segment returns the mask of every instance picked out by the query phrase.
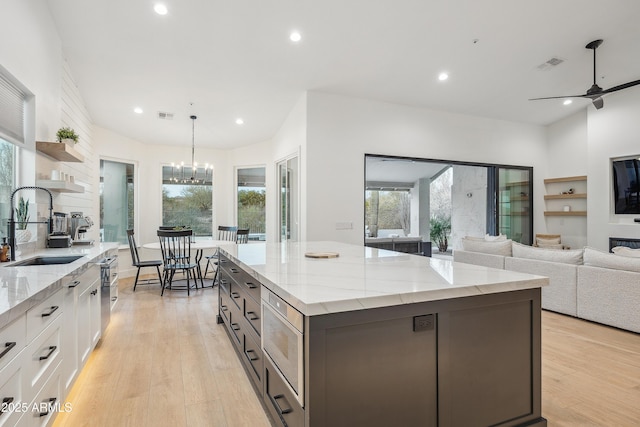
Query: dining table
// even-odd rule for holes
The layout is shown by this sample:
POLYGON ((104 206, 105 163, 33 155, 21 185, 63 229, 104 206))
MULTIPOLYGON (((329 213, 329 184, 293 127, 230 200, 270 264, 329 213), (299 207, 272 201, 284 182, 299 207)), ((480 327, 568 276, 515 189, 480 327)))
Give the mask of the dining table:
MULTIPOLYGON (((195 251, 194 261, 198 266, 197 270, 202 286, 204 286, 201 270, 199 266, 205 250, 214 249, 225 246, 236 245, 236 241, 207 239, 196 239, 190 243, 191 249, 195 251)), ((161 250, 160 241, 153 242, 142 244, 142 248, 153 250, 161 250)))

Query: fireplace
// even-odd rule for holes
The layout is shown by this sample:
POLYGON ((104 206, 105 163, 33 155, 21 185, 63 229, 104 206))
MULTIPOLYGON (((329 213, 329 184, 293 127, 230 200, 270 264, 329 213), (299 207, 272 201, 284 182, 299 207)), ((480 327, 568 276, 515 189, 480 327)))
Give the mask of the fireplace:
POLYGON ((640 239, 623 238, 613 237, 609 237, 609 251, 610 253, 613 247, 620 246, 625 246, 634 249, 640 249, 640 239))

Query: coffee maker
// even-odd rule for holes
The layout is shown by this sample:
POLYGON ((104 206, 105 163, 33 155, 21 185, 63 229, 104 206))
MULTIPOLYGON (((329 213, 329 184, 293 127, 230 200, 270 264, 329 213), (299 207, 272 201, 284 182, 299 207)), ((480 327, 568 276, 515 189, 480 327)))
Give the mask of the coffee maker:
POLYGON ((89 216, 83 216, 83 212, 71 212, 71 234, 74 245, 91 245, 95 242, 91 239, 85 239, 85 234, 90 227, 93 226, 93 222, 89 216))
POLYGON ((72 243, 70 233, 69 235, 68 220, 68 216, 66 213, 58 212, 53 212, 53 228, 51 233, 47 239, 47 247, 52 248, 66 248, 70 247, 72 243))

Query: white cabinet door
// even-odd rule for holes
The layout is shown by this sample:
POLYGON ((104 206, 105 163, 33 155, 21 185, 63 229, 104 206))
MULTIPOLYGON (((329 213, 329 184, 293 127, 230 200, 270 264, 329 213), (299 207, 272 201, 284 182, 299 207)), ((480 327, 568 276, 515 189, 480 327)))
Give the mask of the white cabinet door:
POLYGON ((92 299, 99 299, 97 287, 95 284, 86 289, 78 296, 77 313, 77 334, 78 344, 77 348, 80 365, 83 367, 91 351, 92 345, 92 328, 91 319, 92 299))
MULTIPOLYGON (((91 350, 95 347, 101 336, 101 287, 99 282, 95 282, 97 283, 91 288, 95 288, 96 294, 91 294, 92 296, 90 301, 91 305, 91 317, 90 321, 91 327, 91 350)), ((108 305, 105 309, 109 309, 108 305)))

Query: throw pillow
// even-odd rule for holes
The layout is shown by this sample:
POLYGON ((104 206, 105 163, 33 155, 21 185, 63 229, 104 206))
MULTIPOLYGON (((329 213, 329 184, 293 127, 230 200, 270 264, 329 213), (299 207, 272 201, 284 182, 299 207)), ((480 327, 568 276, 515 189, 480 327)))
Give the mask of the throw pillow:
POLYGON ((624 246, 617 246, 612 249, 612 252, 616 255, 617 255, 634 258, 640 258, 640 249, 634 249, 624 246))
POLYGON ((499 234, 498 236, 492 236, 488 234, 486 234, 484 238, 485 241, 495 242, 496 241, 506 241, 507 239, 506 235, 499 234))
POLYGON ((603 252, 593 248, 585 247, 584 252, 584 264, 597 267, 638 272, 640 272, 640 259, 631 257, 627 257, 603 252))
POLYGON ((463 240, 465 239, 469 240, 478 241, 485 241, 485 239, 484 237, 470 236, 465 236, 463 240))
POLYGON ((558 238, 545 238, 537 237, 536 240, 536 246, 541 247, 547 247, 555 245, 559 245, 561 244, 561 240, 558 236, 558 238))
POLYGON ((477 240, 464 238, 462 241, 463 249, 466 251, 475 252, 479 252, 489 254, 505 256, 511 256, 511 240, 500 241, 490 242, 482 240, 477 240))
POLYGON ((513 257, 551 262, 563 263, 575 265, 581 265, 583 261, 583 249, 573 250, 562 250, 561 248, 533 247, 514 242, 513 241, 512 248, 513 257))

